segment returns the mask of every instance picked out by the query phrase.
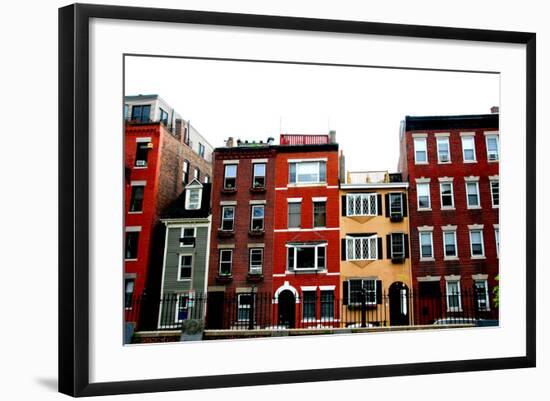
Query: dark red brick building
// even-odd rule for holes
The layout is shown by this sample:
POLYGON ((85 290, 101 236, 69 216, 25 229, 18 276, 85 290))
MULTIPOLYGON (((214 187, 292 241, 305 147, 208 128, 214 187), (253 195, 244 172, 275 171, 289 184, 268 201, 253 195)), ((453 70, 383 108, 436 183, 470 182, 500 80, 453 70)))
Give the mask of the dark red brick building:
POLYGON ((499 240, 499 114, 416 117, 406 117, 401 127, 399 167, 404 179, 409 181, 409 211, 413 289, 416 295, 415 324, 430 324, 439 316, 458 316, 465 309, 475 309, 482 318, 498 319, 498 311, 493 302, 492 293, 499 270, 498 252, 499 240))

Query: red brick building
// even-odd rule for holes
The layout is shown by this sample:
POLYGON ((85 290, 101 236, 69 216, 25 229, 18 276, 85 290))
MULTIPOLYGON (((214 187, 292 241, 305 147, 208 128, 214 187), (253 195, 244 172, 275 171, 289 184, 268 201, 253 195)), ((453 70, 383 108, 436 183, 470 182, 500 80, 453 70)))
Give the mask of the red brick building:
POLYGON ((211 242, 209 263, 207 320, 209 328, 226 328, 238 325, 247 325, 254 307, 262 307, 261 317, 255 317, 255 325, 266 325, 271 315, 271 305, 273 258, 273 236, 275 165, 276 148, 270 139, 266 142, 236 142, 230 137, 223 148, 215 148, 213 156, 212 219, 211 242))
POLYGON ((280 145, 277 149, 275 168, 275 207, 273 269, 274 315, 277 326, 294 327, 303 327, 323 325, 337 325, 339 320, 337 302, 340 296, 339 289, 340 257, 339 218, 340 209, 339 198, 339 158, 338 149, 333 132, 329 135, 281 135, 280 145))
POLYGON ((499 114, 422 117, 406 117, 401 129, 401 142, 399 166, 404 178, 410 182, 409 197, 411 252, 413 288, 418 303, 415 307, 415 324, 430 324, 439 316, 459 316, 464 309, 475 309, 481 318, 498 318, 498 311, 493 302, 492 293, 499 270, 498 254, 499 240, 499 114))

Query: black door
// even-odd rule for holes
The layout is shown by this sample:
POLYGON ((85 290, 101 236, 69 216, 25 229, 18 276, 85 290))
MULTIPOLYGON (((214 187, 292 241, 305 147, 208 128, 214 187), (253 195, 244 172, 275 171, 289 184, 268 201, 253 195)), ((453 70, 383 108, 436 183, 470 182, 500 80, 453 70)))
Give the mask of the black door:
POLYGON ((409 319, 410 310, 409 293, 408 287, 403 282, 395 282, 389 287, 390 319, 390 326, 404 326, 410 324, 409 319))
POLYGON ((208 329, 223 329, 223 321, 224 299, 224 292, 219 291, 217 292, 212 292, 208 293, 207 304, 206 327, 208 329))
POLYGON ((442 298, 440 285, 440 281, 419 282, 418 302, 418 306, 420 313, 420 319, 419 324, 433 324, 438 319, 443 318, 442 307, 442 298))
POLYGON ((278 297, 278 310, 279 314, 278 325, 283 326, 290 328, 294 328, 295 324, 295 298, 293 293, 289 290, 283 290, 278 297))

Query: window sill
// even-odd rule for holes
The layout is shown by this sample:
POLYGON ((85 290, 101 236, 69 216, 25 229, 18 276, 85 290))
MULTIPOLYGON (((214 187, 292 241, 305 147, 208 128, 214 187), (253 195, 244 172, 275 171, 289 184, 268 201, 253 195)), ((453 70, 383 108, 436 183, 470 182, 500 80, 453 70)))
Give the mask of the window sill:
POLYGON ((237 190, 236 188, 222 188, 221 191, 221 193, 226 194, 234 194, 238 191, 237 190))
POLYGON ((427 165, 430 163, 428 162, 419 162, 415 161, 415 165, 427 165))
POLYGON ((263 187, 252 187, 250 188, 250 192, 255 193, 264 193, 266 192, 266 188, 265 186, 263 187))
POLYGON ((444 257, 444 261, 457 261, 460 259, 457 257, 444 257))
POLYGON ((471 256, 471 259, 474 260, 483 260, 487 258, 483 255, 477 256, 472 255, 474 256, 471 256))
POLYGON ((441 208, 442 211, 454 211, 456 210, 455 207, 443 206, 441 208))
POLYGON ((138 259, 136 258, 132 258, 134 259, 125 259, 125 262, 129 262, 138 261, 138 259))
POLYGON ((218 237, 227 238, 233 237, 235 233, 233 230, 223 230, 219 229, 217 233, 218 237))
POLYGON ((297 269, 295 270, 286 270, 285 274, 312 274, 327 273, 327 270, 325 269, 322 270, 318 269, 297 269))
POLYGON ((438 164, 452 164, 452 161, 438 161, 438 164))
POLYGON ((232 281, 232 275, 219 275, 219 273, 216 277, 216 281, 220 283, 228 283, 232 281))
POLYGON ((133 169, 147 169, 147 166, 134 166, 133 169))
POLYGON ((467 209, 470 210, 479 210, 483 208, 480 206, 468 206, 467 209))
POLYGON ((128 214, 132 215, 139 214, 143 214, 143 211, 129 211, 128 214))
POLYGON ((249 230, 248 235, 252 237, 260 237, 264 236, 265 232, 264 230, 249 230))
MULTIPOLYGON (((447 309, 447 312, 450 313, 458 313, 463 312, 463 309, 461 308, 457 309, 453 308, 454 309, 447 309)), ((463 319, 465 318, 460 318, 460 317, 455 319, 458 319, 456 320, 463 319)), ((451 320, 454 318, 452 317, 447 318, 451 320)), ((467 323, 465 322, 464 322, 465 324, 467 323)))
POLYGON ((499 209, 499 205, 493 205, 492 208, 495 209, 499 209))
POLYGON ((495 159, 497 160, 487 160, 488 163, 499 163, 499 159, 495 159))
POLYGON ((324 187, 328 186, 326 182, 319 182, 317 183, 288 183, 287 186, 288 188, 301 187, 320 187, 320 186, 324 187))
POLYGON ((418 212, 425 211, 432 211, 432 208, 418 208, 417 210, 418 212))
POLYGON ((431 257, 433 258, 420 258, 420 262, 431 262, 435 261, 435 258, 431 257))
POLYGON ((477 160, 464 160, 463 163, 466 164, 473 164, 477 163, 477 160))
POLYGON ((191 278, 187 278, 183 279, 177 279, 177 282, 190 282, 191 280, 191 278))

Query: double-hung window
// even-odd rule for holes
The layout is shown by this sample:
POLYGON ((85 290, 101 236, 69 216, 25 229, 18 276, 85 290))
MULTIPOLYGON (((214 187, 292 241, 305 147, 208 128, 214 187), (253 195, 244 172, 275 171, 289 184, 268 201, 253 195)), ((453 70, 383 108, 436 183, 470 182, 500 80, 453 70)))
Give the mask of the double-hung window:
POLYGON ((489 311, 490 309, 489 297, 487 280, 474 280, 474 287, 477 307, 479 311, 489 311))
POLYGON ((226 166, 225 164, 224 177, 224 189, 228 189, 231 190, 236 189, 237 169, 237 164, 227 164, 226 166))
POLYGON ((427 142, 426 138, 422 137, 424 138, 414 138, 414 145, 415 163, 418 164, 424 164, 428 163, 427 148, 427 142))
POLYGON ((431 209, 430 186, 429 182, 425 182, 421 183, 417 183, 416 188, 417 186, 417 194, 418 210, 427 209, 431 209))
POLYGON ((125 279, 125 308, 131 308, 132 306, 133 300, 133 296, 135 280, 133 278, 131 279, 125 279))
POLYGON ((250 321, 251 315, 252 306, 254 302, 254 294, 238 294, 238 321, 245 322, 250 321))
POLYGON ((452 259, 457 258, 458 254, 457 253, 457 242, 456 231, 452 230, 444 230, 443 233, 444 257, 448 259, 452 259))
POLYGON ((225 206, 223 207, 222 208, 222 213, 221 230, 224 231, 233 231, 234 229, 235 207, 233 206, 225 206))
POLYGON ((393 233, 390 235, 391 247, 391 259, 401 259, 405 258, 405 237, 403 233, 393 233))
POLYGON ((494 231, 495 237, 495 241, 496 247, 497 257, 499 257, 500 245, 500 239, 499 228, 495 228, 494 231))
POLYGON ((475 182, 466 182, 467 207, 470 208, 479 208, 480 206, 479 188, 479 184, 476 180, 475 182))
POLYGON ((301 202, 289 202, 288 205, 288 228, 300 228, 301 226, 301 202))
POLYGON ((321 321, 331 320, 334 319, 334 307, 335 309, 334 301, 335 299, 333 290, 321 290, 320 304, 321 310, 321 321))
POLYGON ((347 216, 374 216, 378 214, 378 208, 379 207, 377 200, 378 198, 376 193, 363 193, 359 194, 346 194, 347 210, 347 216))
POLYGON ((125 252, 125 259, 130 260, 137 259, 138 251, 139 231, 126 231, 125 252))
POLYGON ((142 211, 144 192, 145 185, 132 185, 132 189, 130 203, 130 207, 129 211, 133 213, 141 212, 142 211))
POLYGON ((262 274, 263 264, 263 248, 250 248, 249 253, 249 273, 252 274, 262 274))
POLYGON ((189 180, 189 171, 190 165, 189 161, 185 160, 183 162, 183 184, 186 185, 188 184, 189 180))
POLYGON ((220 249, 219 254, 219 275, 222 276, 230 276, 232 273, 232 262, 233 250, 231 249, 220 249))
POLYGON ((326 270, 326 248, 327 244, 326 242, 320 243, 309 243, 305 243, 287 244, 287 269, 290 271, 326 270))
POLYGON ((447 280, 446 283, 446 288, 447 310, 450 312, 457 312, 462 310, 461 305, 461 295, 460 282, 457 280, 447 280))
POLYGON ((314 201, 313 204, 313 227, 316 228, 322 227, 326 227, 326 201, 314 201))
POLYGON ((476 160, 475 143, 475 137, 473 136, 462 136, 463 161, 466 162, 475 162, 476 160))
POLYGON ((149 146, 149 142, 137 142, 136 146, 137 146, 136 150, 135 161, 135 167, 147 167, 148 152, 149 146))
POLYGON ((498 135, 486 135, 487 160, 491 162, 500 160, 499 159, 499 139, 498 135))
POLYGON ((300 162, 289 162, 289 184, 309 184, 326 183, 326 161, 302 161, 300 162))
POLYGON ((178 281, 183 281, 190 280, 191 278, 193 262, 193 256, 191 255, 180 255, 180 259, 178 273, 178 281))
POLYGON ((472 258, 480 257, 484 257, 483 231, 480 229, 471 229, 469 233, 470 235, 470 240, 471 254, 472 258))
POLYGON ((175 322, 178 323, 188 319, 189 315, 189 304, 190 298, 188 294, 178 294, 177 297, 176 311, 175 322))
POLYGON ((349 280, 348 287, 348 301, 350 305, 358 305, 362 304, 364 298, 366 305, 377 305, 377 280, 373 279, 364 279, 362 280, 349 280))
POLYGON ((264 163, 254 163, 253 166, 253 180, 252 187, 255 188, 265 188, 266 182, 266 164, 264 163))
POLYGON ((400 217, 404 216, 403 209, 406 205, 403 205, 403 195, 400 193, 390 193, 389 196, 390 217, 400 217))
POLYGON ((434 257, 433 250, 433 237, 431 231, 423 231, 419 233, 420 247, 420 259, 431 259, 434 257))
POLYGON ((193 247, 195 244, 195 228, 193 227, 184 227, 181 229, 180 246, 181 247, 193 247))
POLYGON ((439 137, 441 138, 437 138, 437 142, 438 162, 441 163, 449 163, 451 162, 450 155, 450 151, 449 138, 447 137, 439 137))
POLYGON ((365 237, 355 237, 347 236, 346 240, 347 260, 374 260, 378 259, 378 237, 375 235, 371 236, 365 237))
POLYGON ((450 209, 454 208, 453 182, 441 182, 440 185, 441 207, 443 209, 450 209))
POLYGON ((251 208, 251 230, 254 231, 263 231, 264 229, 264 215, 265 209, 264 205, 253 205, 251 208))
POLYGON ((316 291, 303 291, 303 321, 315 321, 316 317, 316 291))
POLYGON ((201 199, 202 197, 202 188, 188 188, 186 192, 185 204, 185 208, 189 210, 195 210, 200 208, 201 199))
POLYGON ((491 180, 490 183, 490 187, 492 203, 493 208, 495 208, 499 207, 499 181, 498 179, 496 180, 491 180))

